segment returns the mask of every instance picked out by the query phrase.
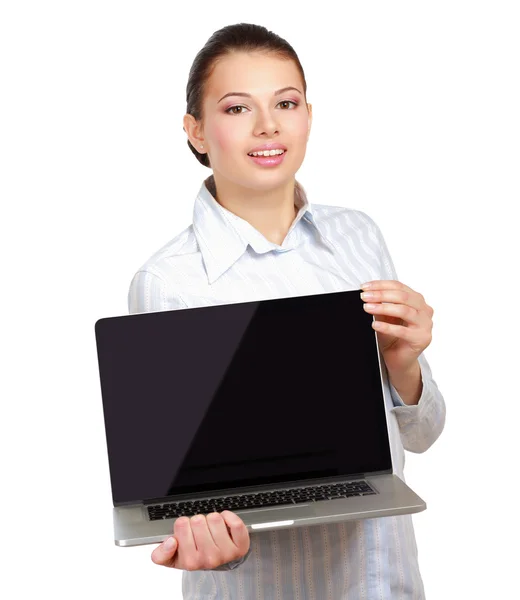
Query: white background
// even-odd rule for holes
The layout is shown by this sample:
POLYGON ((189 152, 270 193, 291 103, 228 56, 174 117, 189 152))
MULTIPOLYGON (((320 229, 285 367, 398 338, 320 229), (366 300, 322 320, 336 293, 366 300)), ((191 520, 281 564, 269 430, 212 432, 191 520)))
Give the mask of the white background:
POLYGON ((401 281, 423 294, 435 311, 432 343, 425 352, 447 404, 447 426, 438 441, 424 455, 407 453, 406 478, 427 502, 428 510, 414 517, 420 562, 428 600, 515 597, 519 534, 512 474, 518 467, 518 219, 520 147, 520 20, 514 2, 318 2, 193 3, 112 1, 4 2, 0 10, 1 330, 2 349, 1 402, 2 571, 0 595, 5 598, 181 598, 181 572, 154 565, 149 557, 154 546, 119 548, 113 542, 110 484, 93 324, 100 317, 127 314, 127 290, 134 272, 151 254, 191 223, 193 201, 203 179, 210 174, 189 151, 182 128, 188 72, 195 55, 216 29, 241 21, 262 24, 291 42, 305 69, 314 122, 305 161, 297 175, 314 203, 334 203, 366 211, 382 229, 401 281))

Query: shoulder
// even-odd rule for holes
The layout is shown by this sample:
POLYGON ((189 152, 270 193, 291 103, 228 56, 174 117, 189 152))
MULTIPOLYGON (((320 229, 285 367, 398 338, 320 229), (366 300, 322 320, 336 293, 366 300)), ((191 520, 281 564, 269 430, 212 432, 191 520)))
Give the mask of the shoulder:
POLYGON ((362 210, 352 208, 324 205, 314 205, 315 219, 318 227, 325 237, 331 241, 341 253, 349 257, 349 261, 354 258, 361 264, 372 266, 376 274, 370 278, 377 279, 398 279, 395 268, 383 235, 380 228, 372 217, 362 210))
POLYGON ((128 294, 128 304, 130 313, 163 310, 168 310, 185 307, 186 303, 179 290, 188 289, 198 281, 202 272, 202 261, 196 237, 191 224, 152 254, 135 272, 130 283, 128 294))
POLYGON ((381 232, 374 219, 365 212, 361 210, 349 207, 345 207, 321 204, 313 204, 313 210, 318 227, 323 227, 325 233, 336 235, 364 238, 368 242, 378 245, 380 244, 381 232))
POLYGON ((144 272, 149 273, 163 279, 170 276, 171 270, 183 269, 184 266, 189 267, 190 262, 200 254, 197 241, 194 232, 192 223, 188 227, 179 233, 156 251, 139 267, 136 274, 144 272))
POLYGON ((179 290, 188 289, 199 284, 204 278, 204 270, 202 256, 192 223, 151 255, 135 272, 130 283, 130 295, 140 293, 168 296, 179 295, 179 290))

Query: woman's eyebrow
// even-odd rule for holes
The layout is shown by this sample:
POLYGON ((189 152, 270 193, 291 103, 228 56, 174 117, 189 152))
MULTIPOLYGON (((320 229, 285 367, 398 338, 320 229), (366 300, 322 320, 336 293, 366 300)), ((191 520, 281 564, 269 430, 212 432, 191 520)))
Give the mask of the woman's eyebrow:
MULTIPOLYGON (((230 92, 226 94, 217 102, 217 104, 225 98, 229 96, 235 96, 252 97, 251 94, 247 93, 237 92, 230 92)), ((290 90, 294 90, 301 94, 302 94, 301 91, 296 88, 292 86, 288 86, 275 91, 273 95, 274 96, 276 96, 286 91, 290 90)))

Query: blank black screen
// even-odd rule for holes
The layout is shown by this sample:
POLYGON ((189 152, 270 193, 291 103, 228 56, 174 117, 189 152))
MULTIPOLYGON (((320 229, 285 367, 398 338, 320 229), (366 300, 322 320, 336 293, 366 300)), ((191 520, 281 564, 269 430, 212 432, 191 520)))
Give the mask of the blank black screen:
POLYGON ((360 290, 119 316, 97 320, 95 330, 114 506, 185 493, 392 469, 375 331, 370 327, 374 318, 363 309, 360 290))

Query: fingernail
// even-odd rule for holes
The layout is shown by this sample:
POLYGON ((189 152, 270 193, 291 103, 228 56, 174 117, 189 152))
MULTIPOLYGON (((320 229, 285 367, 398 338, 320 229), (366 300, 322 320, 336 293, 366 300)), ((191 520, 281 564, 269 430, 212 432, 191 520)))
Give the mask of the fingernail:
POLYGON ((171 551, 174 547, 176 542, 175 538, 171 537, 164 542, 163 547, 165 551, 171 551))
POLYGON ((371 289, 372 286, 370 282, 368 282, 360 285, 360 287, 361 289, 366 290, 371 289))

